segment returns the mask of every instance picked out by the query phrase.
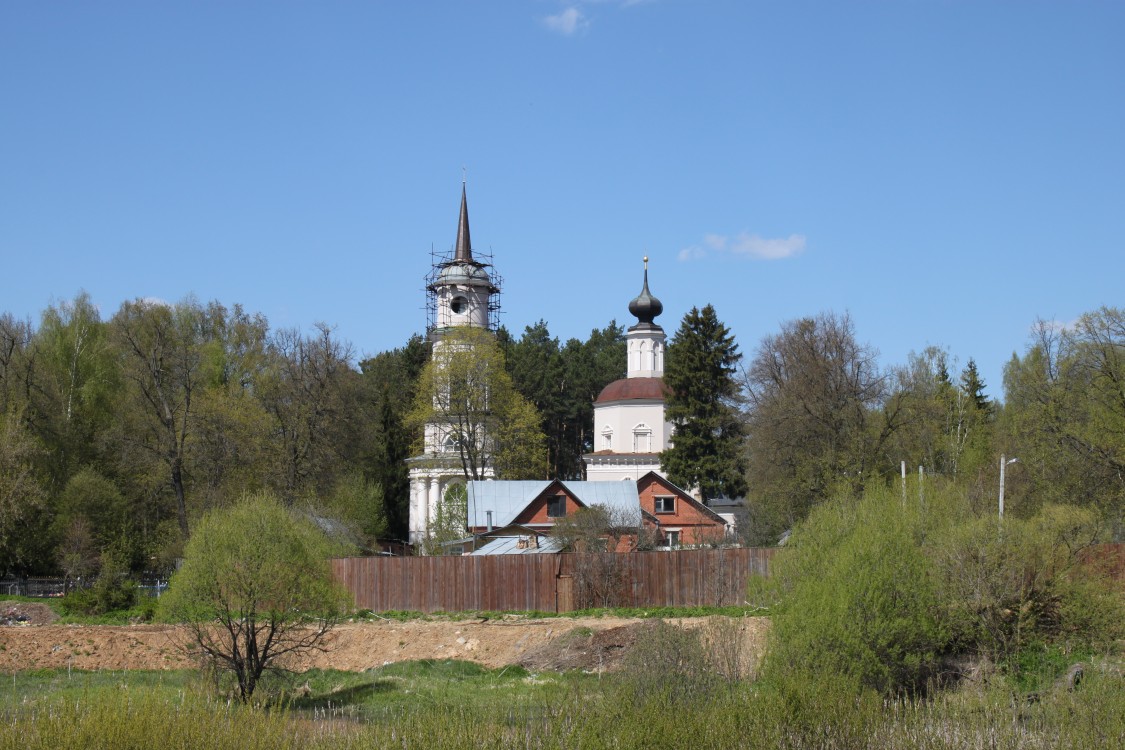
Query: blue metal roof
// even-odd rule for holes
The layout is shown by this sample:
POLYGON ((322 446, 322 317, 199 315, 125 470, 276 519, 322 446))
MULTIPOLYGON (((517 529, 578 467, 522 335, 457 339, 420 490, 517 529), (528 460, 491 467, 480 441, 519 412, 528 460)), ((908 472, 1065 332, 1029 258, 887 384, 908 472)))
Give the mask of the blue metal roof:
POLYGON ((467 520, 470 527, 485 527, 488 523, 487 511, 492 511, 492 527, 506 526, 514 522, 515 517, 552 482, 546 481, 468 481, 467 486, 467 520))
MULTIPOLYGON (((488 525, 488 511, 492 511, 492 526, 496 528, 514 523, 516 517, 551 485, 550 481, 490 481, 471 481, 467 483, 468 494, 467 521, 471 527, 483 527, 488 525)), ((585 506, 601 505, 618 510, 636 525, 640 525, 640 505, 636 483, 631 481, 608 482, 604 481, 567 481, 560 483, 585 506)))
POLYGON ((520 546, 521 540, 527 540, 528 536, 497 537, 469 554, 479 556, 490 555, 539 554, 552 554, 562 552, 561 548, 557 541, 547 535, 538 535, 538 547, 520 546))

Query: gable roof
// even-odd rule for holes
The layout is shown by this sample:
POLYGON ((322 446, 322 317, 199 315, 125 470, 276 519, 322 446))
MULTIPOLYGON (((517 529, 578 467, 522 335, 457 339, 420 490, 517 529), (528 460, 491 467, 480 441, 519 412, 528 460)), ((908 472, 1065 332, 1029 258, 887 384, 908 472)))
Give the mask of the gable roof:
POLYGON ((488 511, 492 511, 492 523, 494 528, 511 525, 516 517, 526 506, 543 492, 553 482, 540 480, 536 481, 524 481, 474 480, 467 482, 467 522, 470 527, 486 527, 488 523, 488 511))
POLYGON ((696 499, 692 495, 669 480, 654 471, 650 471, 637 480, 637 486, 651 477, 658 483, 667 488, 679 497, 715 520, 725 525, 729 525, 725 518, 705 504, 696 499))
POLYGON ((640 525, 638 485, 631 481, 608 482, 604 481, 525 481, 475 480, 467 482, 467 522, 470 527, 480 528, 488 525, 488 512, 492 511, 492 524, 494 528, 511 525, 518 515, 534 502, 548 494, 556 494, 562 489, 586 507, 596 504, 619 510, 629 517, 636 516, 636 525, 640 525))

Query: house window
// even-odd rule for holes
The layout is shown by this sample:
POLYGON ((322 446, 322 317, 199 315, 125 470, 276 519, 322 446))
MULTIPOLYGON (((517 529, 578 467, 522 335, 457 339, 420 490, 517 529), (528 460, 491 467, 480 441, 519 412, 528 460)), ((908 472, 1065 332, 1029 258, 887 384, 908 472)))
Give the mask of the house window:
POLYGON ((675 500, 674 496, 656 496, 654 499, 654 511, 658 514, 671 514, 675 512, 675 500))
POLYGON ((607 428, 602 431, 602 450, 612 450, 613 446, 613 433, 611 429, 607 428))
POLYGON ((547 514, 548 518, 561 518, 566 516, 566 496, 560 495, 548 498, 547 503, 547 514))
POLYGON ((667 530, 664 532, 665 544, 669 547, 676 547, 680 545, 681 535, 681 531, 677 529, 675 530, 667 530))

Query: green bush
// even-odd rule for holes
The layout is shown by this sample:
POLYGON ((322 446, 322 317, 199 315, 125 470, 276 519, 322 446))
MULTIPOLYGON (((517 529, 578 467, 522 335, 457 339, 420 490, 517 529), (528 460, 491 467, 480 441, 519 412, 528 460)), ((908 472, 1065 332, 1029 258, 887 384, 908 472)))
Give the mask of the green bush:
POLYGON ((1065 506, 1046 506, 1031 519, 1005 518, 1001 524, 996 517, 967 517, 935 534, 925 548, 940 584, 944 616, 959 647, 985 655, 996 662, 1017 665, 1021 662, 1011 658, 1030 644, 1059 644, 1095 650, 1108 648, 1124 634, 1125 611, 1120 594, 1107 578, 1082 562, 1082 552, 1097 538, 1097 518, 1090 510, 1065 506))
POLYGON ((847 679, 856 688, 870 688, 883 693, 914 692, 926 687, 943 656, 958 654, 985 655, 1017 679, 1029 662, 1015 656, 1031 645, 1087 653, 1112 648, 1125 633, 1125 607, 1121 593, 1097 569, 1082 563, 1082 554, 1097 537, 1098 520, 1089 510, 1048 505, 1030 519, 978 517, 955 488, 934 487, 924 504, 903 501, 888 491, 871 491, 861 500, 839 499, 823 503, 795 531, 771 564, 771 579, 751 581, 750 603, 771 607, 774 620, 763 671, 768 678, 787 680, 847 679))
POLYGON ((929 564, 919 544, 922 529, 918 512, 885 493, 873 493, 858 501, 839 500, 823 504, 791 536, 787 546, 773 558, 770 580, 751 591, 752 602, 774 605, 772 632, 762 674, 768 678, 795 678, 799 680, 844 679, 857 688, 864 687, 887 693, 920 690, 933 672, 950 634, 939 616, 940 604, 929 564))
POLYGON ((138 600, 137 584, 131 577, 127 556, 114 546, 101 554, 101 570, 94 584, 88 588, 73 590, 64 597, 60 606, 66 614, 99 615, 128 609, 134 606, 138 600))

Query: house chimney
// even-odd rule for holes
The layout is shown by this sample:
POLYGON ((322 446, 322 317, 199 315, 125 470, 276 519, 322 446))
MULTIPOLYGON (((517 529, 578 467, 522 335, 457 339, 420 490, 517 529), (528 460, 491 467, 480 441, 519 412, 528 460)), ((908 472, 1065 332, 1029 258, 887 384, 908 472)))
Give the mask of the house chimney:
POLYGON ((493 512, 490 510, 486 511, 487 532, 491 532, 493 529, 493 512))

